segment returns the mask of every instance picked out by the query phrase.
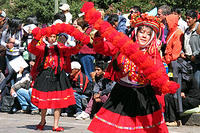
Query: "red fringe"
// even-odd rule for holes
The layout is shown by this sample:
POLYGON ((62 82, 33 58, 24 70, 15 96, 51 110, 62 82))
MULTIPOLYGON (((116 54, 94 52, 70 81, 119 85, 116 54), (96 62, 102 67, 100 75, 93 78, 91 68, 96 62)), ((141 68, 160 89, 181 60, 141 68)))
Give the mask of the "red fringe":
POLYGON ((179 84, 176 83, 172 81, 169 81, 168 75, 166 74, 164 66, 163 66, 161 61, 157 61, 156 64, 152 62, 154 62, 154 61, 150 55, 146 54, 143 53, 145 52, 140 51, 138 45, 134 43, 131 39, 121 33, 120 33, 115 29, 107 22, 101 22, 104 20, 100 20, 98 11, 94 10, 94 6, 95 5, 90 2, 86 2, 83 6, 81 10, 83 12, 84 12, 87 19, 84 19, 89 23, 95 25, 94 29, 95 28, 100 31, 102 37, 104 37, 109 41, 115 46, 119 48, 120 48, 121 52, 123 53, 135 63, 143 72, 147 79, 148 79, 152 82, 152 86, 160 88, 162 93, 172 93, 176 92, 175 90, 179 88, 179 84), (129 50, 130 47, 126 44, 131 44, 129 45, 133 47, 129 50), (149 67, 149 62, 153 66, 149 67), (97 19, 93 19, 96 17, 97 15, 97 19), (93 21, 96 20, 96 22, 93 21), (156 73, 154 74, 151 73, 156 73))
POLYGON ((88 44, 90 41, 90 37, 87 35, 81 32, 73 26, 69 24, 61 23, 63 24, 58 23, 58 24, 50 26, 50 27, 43 28, 41 29, 38 27, 34 28, 32 31, 32 33, 34 37, 37 41, 38 39, 39 41, 42 36, 46 36, 48 37, 52 35, 53 34, 65 33, 69 35, 74 37, 75 39, 80 41, 84 44, 88 44))

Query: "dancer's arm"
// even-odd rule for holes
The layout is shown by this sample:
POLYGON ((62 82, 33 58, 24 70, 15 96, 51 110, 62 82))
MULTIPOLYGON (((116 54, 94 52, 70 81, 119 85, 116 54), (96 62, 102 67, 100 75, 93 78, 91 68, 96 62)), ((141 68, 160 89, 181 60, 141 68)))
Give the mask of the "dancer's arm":
POLYGON ((44 54, 44 46, 38 45, 36 45, 40 42, 38 40, 34 39, 31 41, 32 42, 28 44, 28 51, 33 54, 37 56, 40 56, 43 52, 44 54))
POLYGON ((125 34, 117 32, 109 23, 104 21, 101 19, 101 15, 94 7, 93 3, 91 2, 86 2, 83 6, 81 10, 81 11, 85 13, 85 19, 89 24, 93 25, 94 28, 100 31, 102 37, 104 37, 109 41, 115 46, 121 49, 119 50, 124 54, 138 66, 140 70, 142 70, 147 79, 151 80, 151 85, 159 89, 162 93, 166 94, 167 93, 175 93, 178 88, 179 88, 179 84, 176 83, 172 81, 169 81, 169 78, 163 65, 161 66, 160 62, 155 63, 151 56, 149 56, 146 52, 146 54, 142 51, 139 50, 139 46, 135 43, 128 37, 125 34))
POLYGON ((108 56, 114 56, 119 50, 118 48, 112 45, 113 44, 105 40, 101 37, 95 37, 93 43, 93 47, 95 51, 96 52, 103 55, 108 56))

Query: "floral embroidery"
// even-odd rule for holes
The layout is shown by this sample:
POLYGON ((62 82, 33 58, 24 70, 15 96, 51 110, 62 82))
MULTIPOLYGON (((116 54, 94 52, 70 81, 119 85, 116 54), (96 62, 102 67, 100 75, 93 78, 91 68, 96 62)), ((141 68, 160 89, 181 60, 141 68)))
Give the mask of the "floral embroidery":
POLYGON ((139 70, 137 66, 125 56, 122 56, 121 58, 121 62, 120 62, 122 66, 122 73, 123 75, 127 75, 128 73, 128 77, 130 81, 133 81, 139 84, 144 84, 145 82, 145 81, 144 77, 142 73, 139 73, 139 70))

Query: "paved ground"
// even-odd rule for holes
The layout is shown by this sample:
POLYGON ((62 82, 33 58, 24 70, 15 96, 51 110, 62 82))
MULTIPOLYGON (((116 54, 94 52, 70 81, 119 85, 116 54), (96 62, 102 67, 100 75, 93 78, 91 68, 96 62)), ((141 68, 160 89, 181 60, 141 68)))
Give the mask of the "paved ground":
MULTIPOLYGON (((40 117, 39 115, 19 114, 13 114, 1 113, 0 111, 0 133, 38 133, 39 131, 35 130, 34 129, 36 124, 38 124, 40 117)), ((91 133, 91 132, 87 130, 87 128, 91 120, 76 120, 72 117, 61 117, 60 122, 60 126, 63 126, 65 130, 66 133, 91 133)), ((200 126, 184 126, 180 127, 169 127, 169 133, 199 133, 200 131, 200 126)), ((51 116, 47 116, 47 126, 46 126, 44 131, 40 131, 41 133, 50 133, 52 132, 52 128, 51 126, 53 122, 53 117, 51 116)))

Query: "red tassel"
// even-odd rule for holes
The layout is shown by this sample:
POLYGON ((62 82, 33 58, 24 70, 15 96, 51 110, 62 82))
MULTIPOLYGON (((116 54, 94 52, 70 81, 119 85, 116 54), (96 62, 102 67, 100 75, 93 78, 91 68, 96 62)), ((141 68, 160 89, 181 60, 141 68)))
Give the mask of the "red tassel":
POLYGON ((84 2, 82 9, 81 7, 81 12, 86 12, 90 9, 94 7, 94 4, 91 2, 86 2, 85 4, 84 2))

